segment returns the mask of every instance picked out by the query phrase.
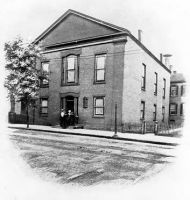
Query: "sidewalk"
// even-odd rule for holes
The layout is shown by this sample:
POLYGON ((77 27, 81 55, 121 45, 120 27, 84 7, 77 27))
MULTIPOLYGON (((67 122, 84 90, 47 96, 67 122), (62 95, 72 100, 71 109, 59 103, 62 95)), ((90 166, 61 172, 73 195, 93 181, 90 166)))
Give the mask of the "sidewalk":
MULTIPOLYGON (((109 131, 84 129, 69 129, 55 128, 50 126, 34 125, 30 125, 28 130, 42 131, 49 132, 53 132, 63 134, 75 135, 84 136, 96 137, 110 139, 123 140, 127 141, 142 142, 153 144, 166 145, 170 145, 175 146, 181 143, 181 138, 170 137, 166 136, 158 136, 153 133, 144 134, 126 133, 117 132, 118 137, 113 137, 114 133, 113 131, 109 131)), ((27 129, 26 126, 26 124, 9 124, 8 126, 9 128, 22 129, 27 129)))

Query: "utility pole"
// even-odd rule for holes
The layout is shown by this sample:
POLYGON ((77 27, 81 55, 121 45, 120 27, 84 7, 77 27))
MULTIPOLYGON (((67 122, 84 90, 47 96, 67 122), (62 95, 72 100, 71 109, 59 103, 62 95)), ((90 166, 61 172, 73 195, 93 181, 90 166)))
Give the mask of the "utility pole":
POLYGON ((115 122, 114 133, 113 137, 118 137, 117 132, 117 103, 115 103, 115 122))

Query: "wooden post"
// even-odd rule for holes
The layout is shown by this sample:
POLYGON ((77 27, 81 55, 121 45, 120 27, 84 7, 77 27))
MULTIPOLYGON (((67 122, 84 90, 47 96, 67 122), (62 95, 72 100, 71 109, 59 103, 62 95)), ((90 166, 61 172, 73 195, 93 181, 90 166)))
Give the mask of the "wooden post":
POLYGON ((29 128, 29 114, 28 105, 28 101, 27 103, 27 128, 29 128))
POLYGON ((117 132, 117 104, 115 104, 115 122, 114 133, 113 137, 118 137, 117 132))

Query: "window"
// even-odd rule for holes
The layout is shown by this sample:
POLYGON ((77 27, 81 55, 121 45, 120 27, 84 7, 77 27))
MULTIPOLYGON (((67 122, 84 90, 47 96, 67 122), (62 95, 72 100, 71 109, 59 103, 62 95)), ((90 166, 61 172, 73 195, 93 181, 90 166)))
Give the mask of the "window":
POLYGON ((153 121, 156 121, 157 117, 157 106, 158 105, 154 104, 154 108, 153 117, 153 121))
POLYGON ((166 93, 166 80, 167 79, 163 78, 163 99, 165 99, 166 93))
POLYGON ((41 86, 44 87, 45 87, 49 85, 49 62, 42 62, 41 65, 41 75, 42 73, 41 86))
POLYGON ((141 101, 141 110, 140 119, 143 120, 145 119, 145 102, 143 101, 141 101))
POLYGON ((170 96, 173 97, 178 96, 178 86, 171 86, 170 91, 170 96))
POLYGON ((183 115, 184 114, 184 110, 183 112, 184 109, 183 106, 184 108, 184 104, 182 102, 180 105, 180 115, 183 115))
POLYGON ((143 72, 141 82, 141 89, 144 90, 146 89, 146 66, 147 65, 143 64, 143 72))
POLYGON ((105 66, 106 54, 101 54, 103 55, 96 55, 95 58, 95 83, 100 83, 105 82, 105 66))
POLYGON ((48 99, 46 98, 41 98, 40 103, 40 114, 43 115, 48 115, 48 99))
POLYGON ((88 108, 88 99, 89 98, 85 97, 83 99, 83 108, 88 108))
POLYGON ((157 87, 158 79, 158 75, 155 71, 155 76, 154 89, 154 95, 157 95, 157 87))
POLYGON ((181 85, 181 96, 184 96, 185 94, 185 85, 181 85))
POLYGON ((171 103, 170 106, 170 115, 177 115, 177 104, 171 103))
POLYGON ((165 107, 163 105, 162 110, 162 122, 166 121, 165 120, 165 107))
POLYGON ((62 85, 70 85, 77 84, 78 82, 79 77, 77 76, 79 75, 78 70, 78 57, 75 55, 70 55, 68 56, 64 58, 63 57, 62 68, 62 76, 61 81, 62 79, 62 85))
POLYGON ((104 114, 104 97, 94 97, 94 116, 103 116, 104 114))

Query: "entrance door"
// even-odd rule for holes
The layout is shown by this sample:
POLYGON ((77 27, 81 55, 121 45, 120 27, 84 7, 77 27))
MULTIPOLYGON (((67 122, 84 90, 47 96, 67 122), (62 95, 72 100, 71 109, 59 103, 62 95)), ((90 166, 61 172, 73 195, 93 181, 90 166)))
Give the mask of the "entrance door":
POLYGON ((68 96, 61 98, 61 108, 65 109, 66 113, 67 112, 70 110, 76 115, 78 115, 78 97, 68 96))
POLYGON ((67 113, 70 109, 72 113, 74 113, 74 109, 75 111, 74 106, 74 97, 70 96, 66 97, 66 111, 67 113))

